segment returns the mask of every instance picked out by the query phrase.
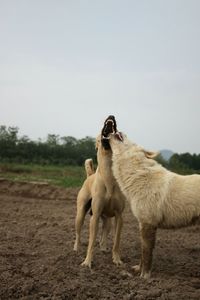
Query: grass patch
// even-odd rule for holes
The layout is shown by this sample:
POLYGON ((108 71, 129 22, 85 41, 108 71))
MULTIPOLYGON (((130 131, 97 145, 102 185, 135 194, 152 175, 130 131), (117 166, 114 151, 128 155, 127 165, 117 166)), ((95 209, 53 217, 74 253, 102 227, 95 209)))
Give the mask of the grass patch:
POLYGON ((16 181, 30 181, 43 182, 47 182, 52 185, 63 187, 80 187, 85 179, 86 178, 84 166, 62 166, 44 165, 46 166, 38 165, 32 165, 30 164, 26 165, 22 164, 6 163, 0 163, 0 177, 16 181))

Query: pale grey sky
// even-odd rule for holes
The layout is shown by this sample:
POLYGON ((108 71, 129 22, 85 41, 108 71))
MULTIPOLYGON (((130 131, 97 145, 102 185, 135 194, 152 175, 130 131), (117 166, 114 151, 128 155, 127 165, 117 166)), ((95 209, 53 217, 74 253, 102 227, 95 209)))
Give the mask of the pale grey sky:
POLYGON ((31 139, 44 138, 50 133, 81 138, 88 136, 96 136, 100 130, 104 120, 110 114, 114 114, 118 122, 118 128, 123 131, 134 141, 152 150, 157 150, 166 148, 180 153, 185 151, 200 153, 200 7, 200 0, 68 0, 0 0, 0 125, 19 126, 20 135, 28 135, 31 139))

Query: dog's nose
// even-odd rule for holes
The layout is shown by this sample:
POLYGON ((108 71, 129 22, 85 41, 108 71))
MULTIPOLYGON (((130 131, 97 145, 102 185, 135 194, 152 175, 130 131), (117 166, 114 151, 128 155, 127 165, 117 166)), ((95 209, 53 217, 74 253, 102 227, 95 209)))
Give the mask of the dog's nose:
POLYGON ((115 119, 114 115, 111 115, 106 119, 110 119, 115 120, 115 119))

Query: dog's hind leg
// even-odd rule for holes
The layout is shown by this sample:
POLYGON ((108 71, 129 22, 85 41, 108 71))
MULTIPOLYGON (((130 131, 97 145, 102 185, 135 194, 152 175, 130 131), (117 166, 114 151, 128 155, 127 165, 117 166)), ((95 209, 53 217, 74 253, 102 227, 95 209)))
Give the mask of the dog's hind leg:
POLYGON ((78 251, 80 247, 81 239, 81 231, 84 221, 86 213, 85 207, 83 206, 78 209, 75 222, 76 238, 74 245, 74 251, 78 251))
POLYGON ((83 192, 81 191, 78 196, 77 203, 77 213, 76 217, 75 224, 76 237, 74 245, 74 251, 78 251, 79 247, 80 247, 81 231, 87 211, 90 209, 91 205, 91 199, 89 199, 89 195, 85 193, 81 193, 83 192))
POLYGON ((141 252, 142 250, 141 257, 141 274, 140 276, 146 279, 147 279, 150 277, 151 273, 151 269, 153 253, 153 249, 155 245, 156 235, 156 228, 148 224, 140 224, 141 245, 141 252))
POLYGON ((100 241, 99 244, 100 242, 100 247, 101 251, 102 251, 106 252, 107 250, 107 238, 111 228, 111 218, 105 217, 104 216, 100 219, 102 219, 102 229, 100 241))
POLYGON ((121 214, 116 214, 115 217, 115 230, 114 241, 112 253, 113 262, 117 265, 121 265, 122 263, 121 259, 120 258, 119 250, 120 244, 120 238, 123 222, 123 220, 121 214))

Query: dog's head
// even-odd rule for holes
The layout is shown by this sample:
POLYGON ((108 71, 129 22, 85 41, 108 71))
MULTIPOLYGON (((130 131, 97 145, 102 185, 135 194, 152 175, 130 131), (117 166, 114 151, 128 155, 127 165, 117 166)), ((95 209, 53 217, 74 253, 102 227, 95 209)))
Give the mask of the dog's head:
POLYGON ((111 116, 108 116, 104 123, 104 125, 101 132, 101 140, 102 146, 103 146, 105 150, 111 150, 109 141, 110 135, 111 134, 116 134, 117 132, 117 126, 115 118, 113 115, 109 115, 111 116))
POLYGON ((105 121, 101 133, 101 143, 104 148, 104 149, 109 150, 111 149, 113 145, 119 145, 119 144, 123 145, 123 147, 135 146, 135 151, 139 152, 139 151, 143 153, 144 154, 146 158, 151 159, 155 158, 160 153, 152 151, 147 151, 141 147, 135 144, 134 144, 128 140, 126 135, 121 132, 118 131, 116 121, 114 116, 110 115, 105 121))
POLYGON ((128 139, 126 135, 121 132, 118 132, 117 130, 117 132, 109 134, 108 139, 110 146, 111 144, 111 148, 113 151, 113 147, 118 148, 118 149, 122 146, 123 151, 130 150, 130 146, 131 147, 132 153, 142 153, 143 156, 149 159, 153 159, 159 155, 159 152, 152 151, 148 151, 146 150, 142 147, 134 143, 133 143, 129 140, 128 139))
POLYGON ((123 140, 123 136, 122 135, 117 129, 117 124, 114 116, 112 115, 111 115, 105 120, 104 125, 101 132, 101 142, 104 149, 109 150, 111 149, 110 144, 110 140, 111 136, 112 136, 117 139, 121 141, 123 140))

